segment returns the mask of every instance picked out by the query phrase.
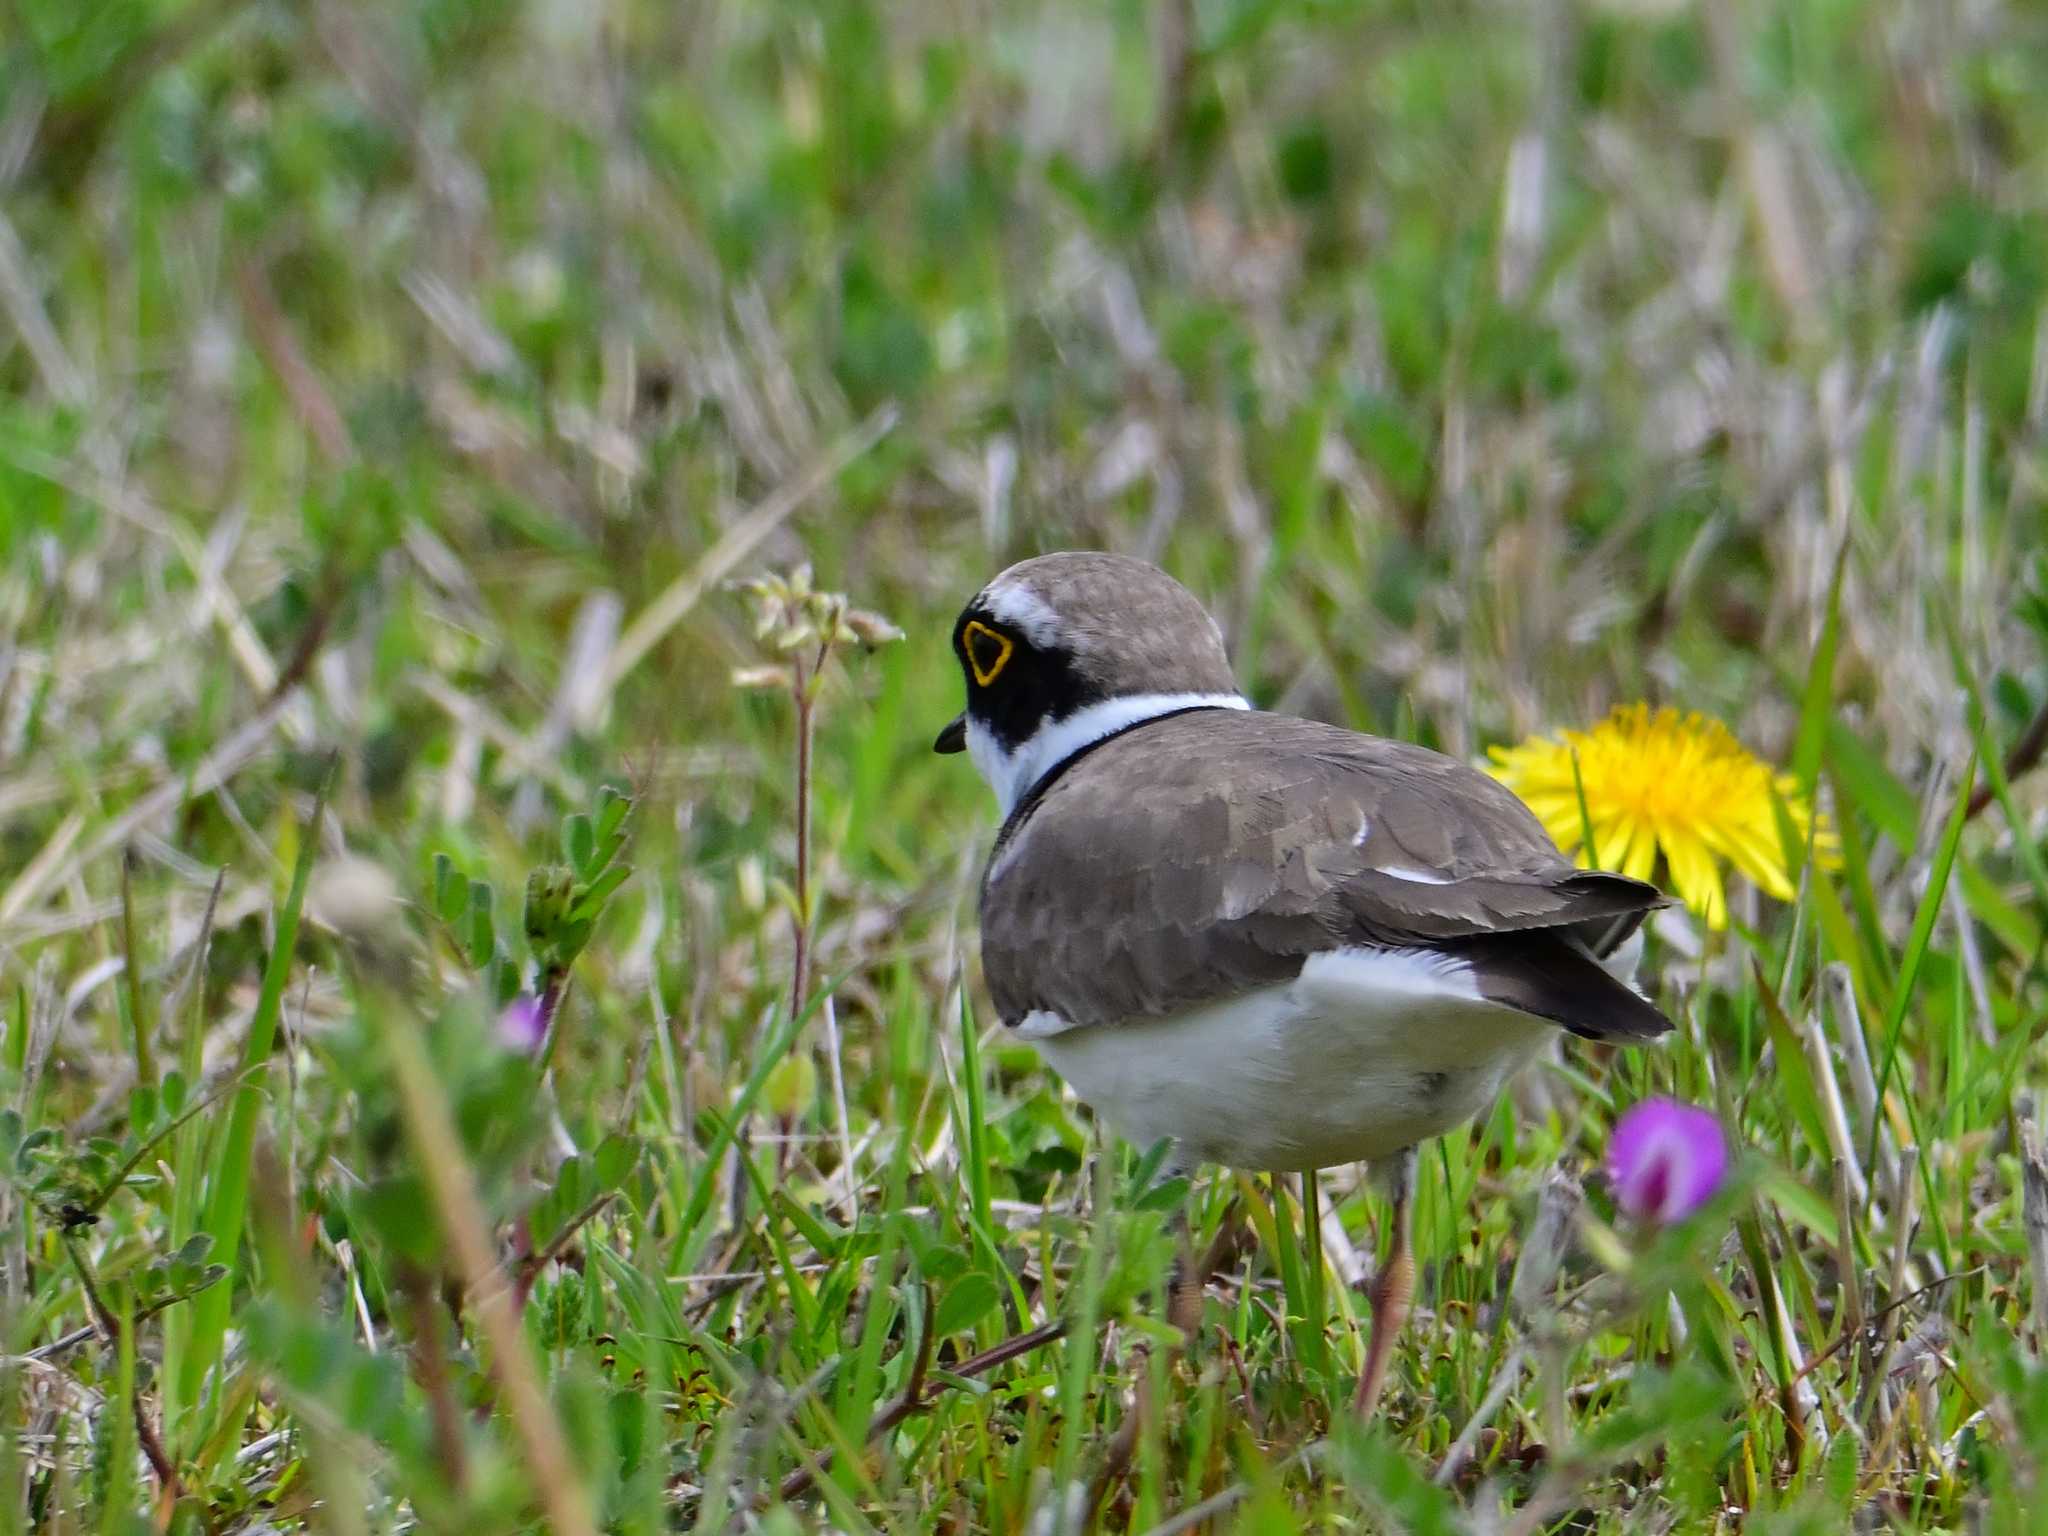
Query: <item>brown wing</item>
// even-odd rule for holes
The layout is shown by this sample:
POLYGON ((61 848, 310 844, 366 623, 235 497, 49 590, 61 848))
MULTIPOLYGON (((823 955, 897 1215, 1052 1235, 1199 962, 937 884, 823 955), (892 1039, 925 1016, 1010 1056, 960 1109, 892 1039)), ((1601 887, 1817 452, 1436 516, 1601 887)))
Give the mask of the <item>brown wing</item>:
POLYGON ((984 973, 1006 1022, 1045 1009, 1078 1026, 1160 1015, 1297 974, 1309 954, 1353 944, 1442 949, 1468 960, 1483 994, 1593 1035, 1650 1035, 1670 1026, 1653 1008, 1590 961, 1624 940, 1662 899, 1654 887, 1617 875, 1575 869, 1513 793, 1478 771, 1434 752, 1309 721, 1250 712, 1206 711, 1162 720, 1110 740, 1077 760, 1003 829, 981 893, 984 973))

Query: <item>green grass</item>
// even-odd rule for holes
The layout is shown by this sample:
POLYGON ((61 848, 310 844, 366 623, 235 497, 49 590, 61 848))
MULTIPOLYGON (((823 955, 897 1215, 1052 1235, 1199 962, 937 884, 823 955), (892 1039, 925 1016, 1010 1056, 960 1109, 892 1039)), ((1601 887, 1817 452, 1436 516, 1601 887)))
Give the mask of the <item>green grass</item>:
POLYGON ((0 1532, 771 1529, 1249 1531, 2048 1529, 2047 779, 2024 752, 2048 705, 2048 55, 2034 10, 1907 4, 1003 6, 335 3, 13 0, 0 45, 0 1406, 0 1532), (960 697, 944 638, 961 601, 1007 561, 1067 545, 1153 555, 1213 605, 1254 701, 1467 755, 1640 698, 1709 711, 1822 795, 1843 846, 1786 907, 1738 891, 1729 935, 1660 924, 1647 972, 1681 1030, 1653 1052, 1563 1046, 1473 1127, 1423 1149, 1418 1304, 1376 1423, 1349 1420, 1385 1207, 1354 1169, 1311 1185, 1207 1172, 1185 1191, 1190 1242, 1249 1227, 1184 1356, 1159 1322, 1175 1202, 993 1018, 978 987, 972 892, 993 809, 965 763, 927 750, 960 697), (1729 1190, 1678 1230, 1634 1231, 1596 1176, 1614 1118, 1651 1093, 1715 1107, 1743 1151, 1729 1190), (732 582, 799 565, 908 635, 838 651, 820 675, 801 882, 792 694, 733 674, 785 662, 732 582), (556 981, 541 1057, 501 1042, 500 1005, 556 981), (1548 1184, 1562 1246, 1530 1243, 1548 1184), (812 984, 791 1008, 796 926, 812 984))

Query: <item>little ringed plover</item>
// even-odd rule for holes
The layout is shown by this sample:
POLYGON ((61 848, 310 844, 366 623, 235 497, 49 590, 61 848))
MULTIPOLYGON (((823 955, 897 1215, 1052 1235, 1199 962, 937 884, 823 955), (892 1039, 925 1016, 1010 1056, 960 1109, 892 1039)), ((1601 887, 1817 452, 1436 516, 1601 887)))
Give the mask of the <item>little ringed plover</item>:
POLYGON ((1137 1145, 1171 1139, 1178 1166, 1204 1160, 1246 1170, 1303 1171, 1358 1160, 1395 1159, 1393 1253, 1373 1285, 1374 1326, 1359 1403, 1376 1400, 1413 1281, 1408 1212, 1414 1144, 1474 1118, 1558 1028, 1592 1040, 1644 1041, 1671 1023, 1629 985, 1644 917, 1664 900, 1653 885, 1572 864, 1513 793, 1468 765, 1419 747, 1251 708, 1236 686, 1218 627, 1188 590, 1149 563, 1104 553, 1057 553, 1006 569, 965 605, 951 637, 966 681, 967 709, 938 735, 937 752, 969 752, 1005 816, 981 885, 984 976, 1003 1023, 1034 1044, 1079 1096, 1137 1145))

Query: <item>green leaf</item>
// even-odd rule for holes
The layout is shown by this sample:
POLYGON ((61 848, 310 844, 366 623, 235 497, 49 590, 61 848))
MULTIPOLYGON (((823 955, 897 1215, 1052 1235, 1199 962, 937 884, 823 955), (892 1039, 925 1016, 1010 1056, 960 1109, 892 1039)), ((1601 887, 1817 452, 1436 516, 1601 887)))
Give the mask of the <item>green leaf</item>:
POLYGON ((274 1375, 289 1394, 318 1402, 346 1429, 373 1442, 399 1459, 400 1466, 419 1454, 426 1432, 417 1417, 404 1411, 404 1365, 398 1354, 368 1355, 339 1322, 313 1314, 289 1311, 274 1298, 263 1298, 247 1308, 242 1320, 242 1334, 252 1356, 274 1375))
POLYGON ((437 1262, 441 1249, 440 1234, 424 1181, 416 1174, 401 1174, 383 1179, 354 1193, 349 1202, 353 1217, 391 1248, 415 1264, 430 1266, 437 1262))
POLYGON ((471 965, 480 969, 490 961, 495 948, 495 934, 492 908, 494 899, 491 887, 483 881, 474 881, 469 885, 467 920, 467 949, 471 965))
POLYGON ((1187 1198, 1192 1182, 1184 1175, 1177 1175, 1156 1182, 1141 1192, 1132 1206, 1135 1211, 1170 1211, 1178 1208, 1187 1198))
POLYGON ((619 831, 631 807, 631 800, 607 784, 601 787, 598 793, 594 832, 599 843, 603 844, 619 831))
POLYGON ((595 919, 608 899, 634 873, 632 864, 614 864, 602 872, 574 901, 570 910, 570 917, 573 922, 590 923, 595 919))
MULTIPOLYGON (((1631 1379, 1628 1398, 1618 1410, 1608 1415, 1585 1439, 1585 1450, 1596 1456, 1618 1456, 1646 1444, 1673 1442, 1700 1434, 1720 1421, 1734 1395, 1725 1379, 1696 1361, 1683 1361, 1668 1372, 1650 1368, 1640 1369, 1631 1379)), ((1755 1222, 1747 1217, 1741 1224, 1746 1246, 1755 1222)))
POLYGON ((1958 857, 1955 871, 1972 914, 1994 934, 2014 958, 2030 965, 2044 943, 2041 923, 2025 908, 2008 900, 1998 886, 1970 858, 1958 857))
POLYGON ((580 875, 587 875, 595 852, 596 840, 591 818, 586 814, 578 812, 565 817, 562 830, 562 843, 567 863, 580 875))
POLYGON ((1141 1195, 1151 1187, 1172 1151, 1173 1144, 1170 1138, 1160 1138, 1142 1150, 1125 1183, 1125 1188, 1135 1196, 1141 1195))
POLYGON ((779 1188, 774 1191, 775 1207, 779 1215, 790 1223, 821 1257, 831 1259, 839 1256, 845 1245, 845 1233, 791 1197, 785 1190, 779 1188))
POLYGON ((631 1175, 641 1156, 641 1145, 637 1138, 615 1133, 606 1137, 591 1156, 595 1187, 588 1198, 620 1188, 631 1175))
POLYGON ((1849 547, 1845 538, 1835 558, 1821 634, 1811 660, 1803 694, 1799 728, 1793 755, 1793 771, 1804 793, 1810 797, 1817 791, 1821 764, 1834 714, 1832 706, 1833 680, 1840 625, 1840 601, 1849 547))
MULTIPOLYGON (((1375 1427, 1348 1421, 1335 1426, 1348 1484, 1393 1519, 1398 1528, 1412 1536, 1461 1536, 1467 1528, 1456 1499, 1446 1490, 1435 1487, 1411 1459, 1375 1427)), ((1291 1517, 1284 1528, 1299 1529, 1291 1517)))
POLYGON ((1843 790, 1894 846, 1906 851, 1912 849, 1918 823, 1917 798, 1890 772, 1879 755, 1838 719, 1830 719, 1826 753, 1843 790))
POLYGON ((467 898, 467 890, 464 883, 457 875, 453 861, 446 852, 436 852, 433 861, 433 895, 434 909, 443 922, 452 927, 460 921, 467 898))
POLYGON ((997 1306, 1001 1293, 998 1283, 984 1272, 976 1270, 963 1274, 948 1287, 936 1311, 934 1327, 935 1336, 940 1337, 972 1330, 997 1306))
POLYGON ((967 1272, 972 1264, 967 1253, 960 1244, 948 1240, 923 1223, 907 1221, 899 1224, 901 1238, 913 1255, 917 1272, 929 1280, 942 1282, 951 1280, 967 1272))
POLYGON ((1852 1511, 1860 1478, 1861 1464, 1860 1449, 1857 1436, 1849 1433, 1838 1433, 1830 1444, 1821 1474, 1822 1488, 1829 1503, 1846 1515, 1852 1511))
POLYGON ((626 845, 627 838, 622 830, 600 840, 598 847, 588 867, 581 872, 586 880, 594 880, 600 872, 612 865, 626 845))

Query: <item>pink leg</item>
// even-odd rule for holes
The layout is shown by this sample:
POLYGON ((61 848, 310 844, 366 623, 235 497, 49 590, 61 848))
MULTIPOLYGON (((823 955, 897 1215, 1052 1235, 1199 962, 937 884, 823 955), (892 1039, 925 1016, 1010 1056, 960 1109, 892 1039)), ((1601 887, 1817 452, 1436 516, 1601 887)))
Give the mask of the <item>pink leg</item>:
POLYGON ((1371 1290, 1372 1328, 1365 1367, 1354 1400, 1354 1412, 1369 1416, 1376 1408, 1390 1365, 1394 1344, 1406 1322, 1414 1289, 1415 1269, 1412 1246, 1412 1198, 1416 1169, 1416 1153, 1412 1147, 1401 1154, 1394 1174, 1391 1198, 1392 1244, 1387 1260, 1375 1278, 1371 1290))

